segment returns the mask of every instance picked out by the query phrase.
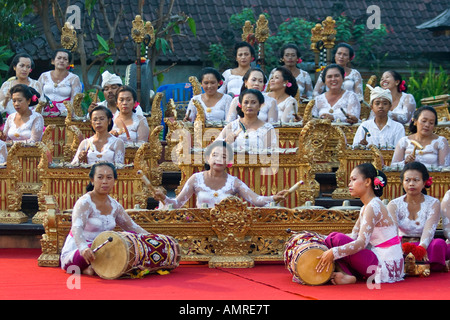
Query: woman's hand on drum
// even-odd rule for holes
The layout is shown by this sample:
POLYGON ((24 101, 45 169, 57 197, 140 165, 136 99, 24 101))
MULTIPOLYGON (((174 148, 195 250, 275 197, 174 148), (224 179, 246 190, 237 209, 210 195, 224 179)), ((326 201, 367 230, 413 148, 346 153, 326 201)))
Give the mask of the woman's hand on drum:
POLYGON ((316 267, 316 271, 319 273, 323 271, 324 270, 328 271, 332 266, 334 259, 334 255, 332 250, 330 249, 326 251, 322 254, 322 255, 318 257, 319 261, 316 267))
POLYGON ((95 256, 93 250, 90 248, 85 248, 81 253, 81 254, 87 263, 90 264, 95 260, 95 256))

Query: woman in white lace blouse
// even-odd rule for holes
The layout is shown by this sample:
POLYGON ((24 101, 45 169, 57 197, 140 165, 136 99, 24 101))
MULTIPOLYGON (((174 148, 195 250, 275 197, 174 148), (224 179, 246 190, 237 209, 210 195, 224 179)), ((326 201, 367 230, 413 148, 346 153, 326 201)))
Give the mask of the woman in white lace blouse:
POLYGON ((258 90, 252 89, 248 89, 240 93, 238 106, 236 108, 239 118, 227 124, 218 136, 216 140, 223 140, 232 145, 234 149, 239 152, 244 151, 258 152, 265 149, 274 149, 278 148, 278 139, 274 127, 269 123, 262 121, 258 117, 261 107, 264 103, 264 95, 258 90))
POLYGON ((0 89, 0 113, 6 112, 8 115, 16 112, 13 105, 11 98, 10 92, 11 88, 18 84, 23 84, 33 88, 42 96, 42 92, 40 83, 36 80, 30 78, 29 76, 33 69, 35 65, 32 57, 25 53, 20 53, 15 56, 12 61, 8 72, 8 76, 15 75, 15 77, 12 77, 3 83, 0 89))
POLYGON ((225 70, 222 75, 225 80, 223 84, 218 91, 221 93, 227 94, 232 97, 239 96, 240 92, 243 82, 243 77, 248 70, 250 69, 252 61, 254 61, 255 57, 255 50, 249 43, 245 42, 240 42, 235 45, 234 49, 234 53, 236 64, 235 68, 225 70))
POLYGON ((204 109, 205 116, 207 121, 216 121, 225 120, 232 99, 229 95, 219 92, 218 89, 222 86, 223 82, 222 77, 216 69, 210 67, 203 69, 199 77, 200 82, 203 89, 204 93, 194 96, 189 103, 184 121, 189 121, 194 122, 197 114, 197 109, 192 100, 198 100, 204 109))
POLYGON ((404 168, 400 175, 405 196, 404 195, 393 200, 389 203, 388 208, 392 215, 396 215, 398 220, 399 234, 402 238, 403 243, 407 242, 420 247, 425 255, 424 260, 430 263, 431 270, 440 271, 445 270, 446 266, 446 257, 447 245, 444 240, 438 238, 434 239, 435 232, 440 219, 441 213, 440 201, 434 197, 428 196, 425 188, 429 188, 432 184, 432 180, 425 166, 419 162, 409 162, 404 168))
POLYGON ((147 120, 144 116, 136 114, 137 98, 137 94, 135 90, 128 86, 121 86, 118 90, 116 94, 117 105, 119 110, 119 114, 114 120, 111 134, 121 139, 125 142, 142 143, 147 142, 149 137, 149 128, 147 120))
MULTIPOLYGON (((409 123, 416 109, 416 103, 413 95, 406 93, 407 87, 404 81, 399 73, 393 70, 390 70, 383 73, 380 82, 380 86, 384 89, 388 89, 391 91, 392 99, 392 105, 390 110, 388 116, 395 121, 405 124, 409 123)), ((369 119, 373 117, 373 112, 371 112, 369 119)))
POLYGON ((75 95, 82 92, 82 87, 81 82, 78 76, 70 71, 71 69, 72 54, 70 51, 63 49, 57 49, 54 53, 51 62, 54 66, 54 70, 49 71, 42 73, 38 80, 41 86, 44 97, 50 99, 52 106, 47 106, 44 110, 45 113, 49 113, 50 115, 55 116, 66 113, 67 111, 63 101, 68 101, 73 102, 75 95))
MULTIPOLYGON (((253 89, 258 90, 262 92, 264 97, 264 102, 260 109, 258 114, 258 118, 264 122, 273 123, 278 121, 278 116, 277 103, 275 99, 270 97, 267 93, 263 92, 265 85, 267 82, 266 76, 262 70, 258 68, 251 68, 246 73, 243 78, 244 83, 241 89, 241 93, 242 92, 248 89, 253 89)), ((237 107, 239 103, 239 95, 231 101, 228 113, 226 118, 226 122, 230 122, 234 120, 238 119, 237 107)))
POLYGON ((107 107, 101 106, 97 106, 90 112, 91 125, 95 134, 89 138, 84 139, 80 144, 74 157, 71 164, 74 165, 78 165, 81 163, 93 164, 100 161, 124 164, 125 150, 124 143, 121 139, 109 134, 113 126, 113 116, 111 112, 107 107))
POLYGON ((91 245, 94 240, 101 232, 114 230, 117 225, 127 232, 135 232, 141 234, 147 234, 149 233, 135 223, 129 216, 121 205, 109 195, 113 190, 117 174, 115 167, 110 163, 98 163, 93 165, 89 173, 90 183, 87 188, 87 193, 80 197, 75 204, 72 213, 72 226, 61 251, 61 269, 66 270, 71 266, 77 266, 81 270, 83 274, 93 275, 94 271, 90 265, 95 258, 91 245))
POLYGON ((277 67, 273 72, 273 74, 269 82, 270 90, 268 96, 275 99, 277 103, 278 115, 278 121, 285 122, 297 121, 298 105, 297 100, 295 99, 298 89, 297 83, 292 73, 285 67, 277 67))
MULTIPOLYGON (((353 92, 357 95, 358 101, 362 101, 364 99, 363 94, 363 83, 361 75, 357 70, 349 67, 349 63, 353 60, 355 56, 354 49, 349 45, 345 43, 339 43, 335 48, 334 59, 336 64, 340 66, 344 69, 344 80, 342 84, 342 89, 353 92)), ((328 87, 320 74, 317 80, 313 93, 314 98, 327 91, 328 87)))
POLYGON ((411 134, 400 139, 397 144, 393 156, 391 166, 402 166, 410 162, 417 161, 423 163, 429 170, 433 167, 445 167, 450 166, 450 148, 446 138, 433 133, 434 129, 438 122, 436 110, 432 107, 428 106, 423 106, 415 111, 414 115, 409 127, 411 134), (412 141, 418 142, 423 148, 422 150, 416 149, 412 141))
POLYGON ((328 119, 334 122, 338 120, 342 122, 353 124, 359 121, 360 116, 361 106, 357 95, 353 91, 345 90, 342 85, 344 80, 344 69, 340 66, 336 64, 331 64, 325 68, 321 75, 322 81, 327 85, 328 90, 315 98, 315 103, 312 109, 312 116, 317 118, 328 119))
MULTIPOLYGON (((280 61, 287 69, 291 71, 296 80, 300 94, 300 97, 303 98, 311 99, 313 94, 313 90, 311 78, 309 73, 297 67, 302 61, 300 51, 297 45, 291 43, 283 46, 280 51, 280 61)), ((269 76, 269 82, 272 77, 276 69, 273 69, 269 76)))
POLYGON ((206 169, 208 170, 193 174, 186 182, 180 194, 174 199, 168 197, 160 191, 155 191, 153 197, 160 202, 159 209, 167 209, 170 204, 175 208, 180 208, 195 194, 197 208, 202 208, 205 204, 209 207, 213 207, 222 200, 230 196, 238 196, 252 205, 261 207, 265 206, 274 201, 282 201, 287 193, 287 190, 283 190, 272 196, 261 196, 253 192, 247 185, 237 178, 227 173, 227 167, 231 167, 233 160, 233 149, 224 141, 220 140, 212 143, 205 151, 206 169))
POLYGON ((3 131, 0 135, 1 140, 10 140, 16 142, 25 142, 32 143, 41 141, 43 133, 44 121, 42 115, 30 109, 30 107, 38 104, 40 95, 35 89, 22 84, 18 84, 11 88, 10 93, 15 112, 9 115, 6 121, 3 131))
POLYGON ((380 200, 383 190, 387 183, 387 179, 383 172, 376 169, 369 162, 356 166, 351 173, 349 187, 350 194, 354 197, 359 197, 364 204, 360 211, 359 217, 350 235, 334 232, 327 237, 325 242, 330 249, 323 253, 317 266, 318 273, 329 268, 335 259, 338 272, 333 273, 332 280, 333 284, 344 284, 355 283, 358 278, 368 278, 376 271, 374 279, 376 283, 390 283, 402 280, 404 275, 404 262, 401 244, 398 235, 397 220, 396 216, 390 213, 380 200))

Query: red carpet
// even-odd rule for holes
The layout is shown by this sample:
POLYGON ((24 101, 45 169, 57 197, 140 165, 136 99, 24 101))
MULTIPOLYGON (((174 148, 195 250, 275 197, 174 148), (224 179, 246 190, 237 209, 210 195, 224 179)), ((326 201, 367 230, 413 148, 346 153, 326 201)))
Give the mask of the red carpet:
POLYGON ((432 273, 428 278, 407 277, 403 282, 392 284, 382 284, 380 289, 368 289, 365 282, 344 286, 327 285, 314 287, 293 283, 291 276, 282 263, 265 264, 261 263, 250 269, 210 269, 207 264, 183 264, 168 275, 148 275, 143 279, 104 280, 98 277, 81 276, 79 289, 69 289, 66 283, 72 284, 70 276, 59 268, 37 267, 37 259, 40 254, 40 249, 0 249, 0 299, 5 300, 90 300, 94 299, 109 300, 220 300, 361 300, 448 300, 450 296, 450 273, 432 273))

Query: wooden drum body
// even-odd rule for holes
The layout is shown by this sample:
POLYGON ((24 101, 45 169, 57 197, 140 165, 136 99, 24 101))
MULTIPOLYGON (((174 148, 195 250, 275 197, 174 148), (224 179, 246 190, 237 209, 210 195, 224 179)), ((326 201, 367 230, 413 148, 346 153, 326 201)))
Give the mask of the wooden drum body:
POLYGON ((172 237, 158 234, 140 234, 125 232, 106 231, 98 235, 92 244, 92 248, 96 248, 105 242, 110 236, 113 240, 100 249, 95 254, 95 259, 92 264, 95 273, 104 279, 117 279, 121 277, 131 276, 143 270, 150 272, 175 269, 179 264, 181 258, 179 245, 172 237))
POLYGON ((286 243, 284 257, 285 263, 287 268, 293 276, 293 281, 299 283, 309 285, 322 285, 329 281, 334 270, 334 266, 327 271, 325 270, 319 273, 315 269, 319 261, 318 257, 329 248, 325 244, 324 237, 314 232, 308 232, 295 233, 286 243))

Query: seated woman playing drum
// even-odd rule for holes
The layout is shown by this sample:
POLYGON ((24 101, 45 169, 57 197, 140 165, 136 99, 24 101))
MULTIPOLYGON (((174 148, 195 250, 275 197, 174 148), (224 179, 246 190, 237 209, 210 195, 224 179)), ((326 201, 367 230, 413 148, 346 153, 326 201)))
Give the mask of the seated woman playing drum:
POLYGON ((258 90, 252 89, 248 89, 240 93, 239 99, 239 103, 236 108, 239 118, 227 124, 219 135, 216 140, 223 140, 232 145, 234 149, 238 151, 249 150, 257 152, 266 149, 274 149, 278 148, 278 139, 274 127, 269 123, 265 122, 258 118, 261 107, 264 103, 264 95, 258 90))
POLYGON ((383 172, 376 170, 372 164, 365 163, 357 166, 351 173, 349 186, 350 194, 354 197, 359 197, 364 205, 361 209, 359 217, 350 236, 341 233, 333 232, 325 240, 329 250, 323 253, 317 266, 317 271, 327 270, 334 261, 339 269, 332 275, 332 283, 337 284, 344 284, 355 283, 358 277, 366 278, 372 276, 375 270, 375 283, 390 283, 402 280, 404 275, 404 262, 402 249, 398 233, 396 216, 391 214, 382 203, 380 198, 387 183, 387 179, 383 172))
POLYGON ((399 165, 403 166, 408 163, 415 161, 421 162, 430 170, 432 166, 441 167, 445 167, 450 166, 450 147, 446 138, 438 135, 433 132, 438 122, 436 110, 430 106, 422 106, 414 112, 414 115, 409 127, 411 134, 400 139, 397 144, 393 156, 391 166, 399 165))
POLYGON ((113 116, 111 111, 107 107, 101 106, 97 106, 91 111, 90 116, 92 129, 95 133, 92 137, 85 139, 81 142, 73 159, 71 165, 77 165, 81 163, 93 164, 99 161, 105 161, 122 164, 124 163, 125 151, 124 142, 118 138, 109 133, 113 126, 113 116))
POLYGON ((83 274, 93 275, 94 271, 90 265, 95 259, 95 255, 90 246, 94 240, 101 232, 108 231, 112 231, 117 225, 126 231, 131 231, 142 234, 149 234, 134 222, 119 203, 109 195, 112 191, 117 177, 117 171, 111 163, 103 162, 94 164, 89 172, 90 183, 86 189, 88 192, 77 200, 74 207, 72 215, 72 229, 67 237, 61 252, 61 266, 63 270, 67 270, 69 266, 75 265, 79 267, 83 274))
POLYGON ((154 199, 160 201, 160 208, 167 209, 169 204, 176 208, 182 207, 191 197, 195 192, 196 198, 196 204, 197 208, 201 208, 205 204, 209 207, 213 207, 222 200, 230 196, 236 195, 241 197, 246 201, 253 205, 261 207, 267 205, 272 202, 282 201, 289 190, 284 190, 279 192, 273 196, 260 196, 255 193, 243 182, 237 178, 227 173, 227 168, 233 163, 233 152, 230 146, 224 141, 217 140, 210 144, 205 152, 206 166, 206 171, 196 173, 189 178, 177 198, 175 199, 168 198, 162 191, 158 190, 153 194, 154 199))
MULTIPOLYGON (((409 248, 414 248, 414 251, 421 251, 420 255, 423 255, 423 260, 430 263, 431 270, 436 271, 446 271, 446 265, 445 258, 447 249, 447 245, 443 239, 434 238, 435 232, 440 219, 441 213, 440 201, 433 197, 427 195, 426 188, 430 187, 432 182, 427 169, 421 162, 409 162, 404 168, 400 175, 405 195, 392 200, 387 207, 391 214, 396 216, 398 220, 399 235, 402 237, 402 243, 409 243, 409 248)), ((415 260, 421 260, 417 256, 415 260)), ((410 253, 405 250, 405 254, 410 253)))

